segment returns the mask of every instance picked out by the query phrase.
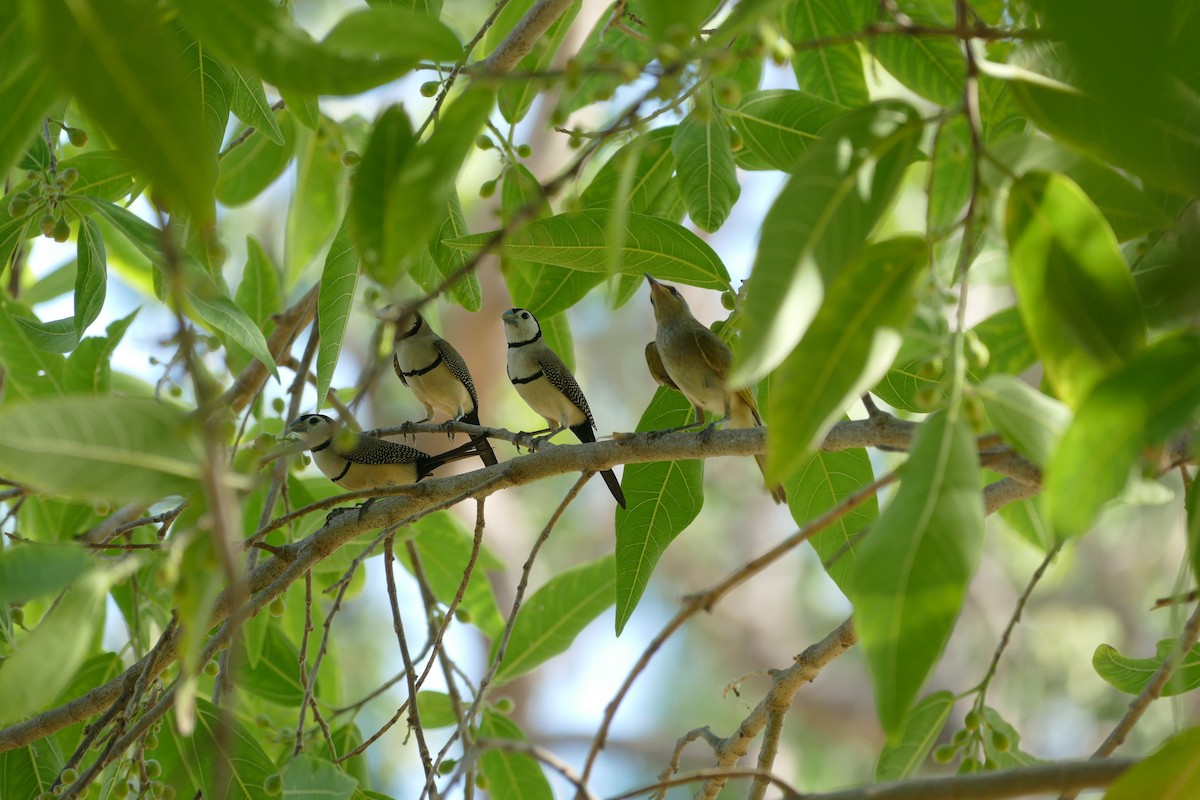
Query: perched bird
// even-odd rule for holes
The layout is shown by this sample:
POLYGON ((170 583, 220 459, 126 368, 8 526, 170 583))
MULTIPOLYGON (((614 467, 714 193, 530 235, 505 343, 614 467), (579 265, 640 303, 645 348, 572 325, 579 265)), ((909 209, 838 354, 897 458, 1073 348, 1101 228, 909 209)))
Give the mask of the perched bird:
MULTIPOLYGON (((657 382, 682 393, 694 407, 697 422, 703 422, 705 409, 721 417, 712 424, 728 421, 732 428, 760 427, 763 423, 753 392, 749 387, 733 391, 727 389, 726 380, 733 357, 730 348, 713 332, 694 318, 686 302, 675 287, 660 283, 647 274, 657 326, 655 341, 646 345, 645 354, 649 370, 657 382)), ((776 503, 783 503, 787 499, 782 486, 767 487, 776 503)), ((759 468, 765 473, 765 456, 755 455, 759 468)))
MULTIPOLYGON (((385 307, 376 314, 378 318, 397 323, 393 349, 393 366, 399 380, 411 389, 416 398, 425 408, 427 416, 419 422, 428 422, 438 410, 458 421, 479 425, 477 392, 468 368, 463 358, 451 344, 435 332, 418 312, 402 313, 400 306, 394 304, 385 307)), ((498 463, 490 442, 485 439, 479 442, 479 454, 484 464, 489 466, 498 463)))
MULTIPOLYGON (((502 313, 508 347, 507 370, 509 378, 518 393, 533 410, 547 420, 551 436, 564 428, 569 428, 581 442, 595 442, 595 422, 579 384, 564 362, 544 341, 540 325, 534 315, 527 310, 514 308, 502 313)), ((600 474, 619 505, 625 507, 625 497, 613 470, 603 470, 600 474)))
POLYGON ((481 454, 478 438, 446 452, 432 455, 412 447, 365 434, 346 431, 334 420, 323 414, 305 414, 288 425, 287 432, 296 435, 313 454, 313 460, 324 475, 344 489, 355 490, 416 483, 444 464, 481 454))

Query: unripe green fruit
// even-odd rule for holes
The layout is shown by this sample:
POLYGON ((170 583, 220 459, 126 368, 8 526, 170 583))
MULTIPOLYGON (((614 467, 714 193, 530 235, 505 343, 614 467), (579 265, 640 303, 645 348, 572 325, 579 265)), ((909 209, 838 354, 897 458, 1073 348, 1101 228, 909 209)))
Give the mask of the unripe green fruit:
POLYGON ((731 291, 724 291, 721 295, 721 303, 724 308, 728 310, 733 310, 736 306, 736 295, 731 291))
POLYGON ((155 780, 150 783, 150 792, 153 797, 161 799, 165 788, 164 782, 155 780))
POLYGON ((682 58, 682 53, 679 47, 668 43, 662 43, 656 49, 655 54, 658 61, 664 65, 673 65, 678 63, 682 58))
POLYGON ((623 81, 627 83, 636 80, 641 73, 640 69, 636 63, 628 61, 621 63, 620 70, 620 76, 623 81))
POLYGON ((42 215, 39 221, 39 227, 45 237, 52 237, 57 221, 53 215, 47 213, 42 215))
POLYGON ((162 775, 162 767, 159 761, 152 759, 145 761, 145 765, 146 775, 153 779, 162 775))
POLYGON ((269 796, 276 796, 280 794, 282 790, 282 777, 278 774, 274 774, 267 777, 263 784, 263 792, 269 796))
POLYGON ((69 142, 76 147, 83 147, 88 142, 88 135, 85 130, 78 128, 70 127, 66 127, 65 130, 67 134, 69 142))
POLYGON ((79 179, 79 173, 77 169, 73 167, 68 167, 59 173, 59 179, 64 187, 70 187, 79 179))
POLYGON ((437 81, 429 81, 422 84, 419 90, 421 95, 428 98, 435 96, 439 91, 441 84, 437 81))
POLYGON ((19 192, 14 195, 8 206, 8 212, 11 217, 22 217, 28 212, 32 202, 32 196, 25 192, 19 192))
POLYGON ((210 660, 203 666, 203 673, 210 677, 215 677, 219 672, 219 664, 215 661, 210 660))
POLYGON ((281 597, 276 597, 269 603, 269 613, 275 617, 281 617, 285 611, 285 603, 281 597))
POLYGON ((496 180, 489 180, 480 185, 479 196, 484 199, 492 197, 494 195, 496 188, 496 180))
POLYGON ((346 150, 341 155, 340 159, 342 164, 347 167, 354 167, 361 163, 362 159, 361 155, 357 152, 352 150, 346 150))
POLYGON ((966 352, 968 368, 974 371, 985 369, 990 361, 990 352, 988 348, 973 331, 968 331, 966 335, 966 352))
POLYGON ((74 768, 68 768, 62 772, 61 779, 62 777, 62 783, 69 785, 74 783, 78 778, 78 771, 74 768))
POLYGON ((68 241, 71 233, 71 229, 64 217, 59 217, 54 226, 52 233, 52 238, 57 242, 62 243, 68 241))
POLYGON ((684 48, 690 43, 691 37, 691 33, 686 25, 680 23, 676 23, 669 26, 665 32, 667 41, 678 48, 684 48))
POLYGON ((582 146, 583 142, 582 137, 576 134, 571 134, 568 140, 568 144, 569 148, 574 149, 578 149, 582 146))
POLYGON ((944 745, 939 747, 934 751, 933 756, 936 763, 943 764, 947 764, 954 760, 957 754, 957 748, 951 745, 944 745))
POLYGON ((982 716, 977 709, 973 709, 967 713, 964 720, 964 726, 967 730, 972 731, 978 730, 982 723, 982 716))
POLYGON ((465 624, 469 624, 472 622, 473 616, 469 610, 464 608, 458 608, 455 613, 456 620, 465 624))
POLYGON ((448 775, 453 771, 457 764, 457 759, 447 758, 439 765, 438 770, 439 774, 444 775, 448 775))
POLYGON ((521 158, 526 158, 531 157, 533 150, 530 144, 522 144, 516 147, 516 154, 521 158))
POLYGON ((741 151, 744 147, 744 139, 741 133, 735 128, 730 130, 730 146, 731 152, 736 153, 741 151))
POLYGON ((154 733, 150 733, 143 739, 143 745, 145 749, 151 751, 156 750, 160 743, 158 735, 154 733))
POLYGON ((481 134, 475 139, 475 144, 478 149, 486 151, 495 147, 495 144, 489 136, 485 134, 481 134))
POLYGON ((925 386, 917 390, 914 398, 914 402, 918 409, 924 412, 932 411, 939 407, 942 401, 942 394, 939 388, 931 386, 925 386))
POLYGON ((172 384, 168 389, 168 393, 170 397, 178 399, 182 396, 183 392, 181 387, 176 384, 172 384))
POLYGON ((124 780, 118 780, 112 786, 110 796, 115 800, 124 800, 128 797, 130 790, 128 782, 124 780))
POLYGON ((286 409, 286 404, 282 397, 277 397, 272 400, 272 408, 275 413, 282 414, 286 409))
POLYGON ((952 738, 952 744, 957 745, 965 744, 970 737, 970 733, 965 729, 961 729, 956 732, 952 738))
POLYGON ((494 707, 499 713, 507 715, 512 713, 515 708, 515 702, 511 697, 503 696, 496 700, 494 707))
POLYGON ((940 357, 933 357, 923 362, 918 370, 917 375, 918 380, 927 381, 937 381, 944 373, 944 360, 940 357))
POLYGON ((1008 752, 1011 747, 1011 740, 1006 734, 1001 731, 993 731, 992 736, 992 743, 996 750, 1000 752, 1008 752))
POLYGON ((173 787, 168 785, 164 787, 161 797, 161 800, 174 800, 176 796, 176 791, 173 787))
POLYGON ((968 757, 963 759, 960 765, 959 770, 960 773, 972 773, 977 772, 980 768, 980 762, 976 759, 972 757, 968 757))
POLYGON ((739 103, 742 95, 741 90, 737 83, 731 80, 724 80, 718 85, 716 93, 717 99, 720 104, 727 107, 734 107, 739 103))
POLYGON ((475 777, 475 786, 482 791, 487 791, 490 785, 490 783, 486 775, 482 773, 477 773, 475 777))

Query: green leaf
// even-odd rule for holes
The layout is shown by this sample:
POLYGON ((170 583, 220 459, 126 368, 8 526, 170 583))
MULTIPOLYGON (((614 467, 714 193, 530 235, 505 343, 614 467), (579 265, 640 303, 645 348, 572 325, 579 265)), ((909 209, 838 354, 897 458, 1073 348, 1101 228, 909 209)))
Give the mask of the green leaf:
MULTIPOLYGON (((441 279, 445 279, 466 265, 467 258, 463 253, 452 249, 443 244, 444 240, 462 237, 469 234, 469 229, 457 191, 451 191, 447 201, 447 216, 431 248, 427 250, 441 279)), ((451 295, 457 303, 468 311, 477 312, 482 308, 482 288, 475 272, 471 272, 453 283, 450 288, 451 295)), ((427 289, 431 291, 436 285, 427 289)))
POLYGON ((0 473, 38 490, 77 499, 121 502, 150 501, 171 494, 187 494, 195 489, 200 472, 201 448, 188 429, 188 422, 181 413, 153 401, 118 397, 72 397, 39 400, 36 404, 11 405, 0 411, 0 473))
POLYGON ((1090 526, 1104 503, 1121 493, 1144 446, 1164 441, 1194 418, 1200 405, 1200 336, 1184 335, 1160 339, 1124 367, 1097 385, 1075 414, 1047 468, 1045 477, 1046 495, 1055 528, 1059 535, 1079 534, 1090 526))
POLYGON ((85 217, 79 223, 77 239, 77 267, 75 287, 75 305, 74 324, 76 336, 81 338, 85 331, 99 315, 103 307, 107 282, 106 258, 103 240, 95 222, 91 218, 85 217))
POLYGON ((285 246, 285 286, 290 288, 300 274, 316 257, 337 232, 339 221, 343 218, 346 184, 343 167, 340 161, 340 137, 331 131, 332 124, 322 120, 320 132, 298 132, 296 158, 296 179, 286 221, 285 246))
MULTIPOLYGON (((628 275, 649 272, 659 279, 714 289, 730 289, 728 273, 716 253, 699 237, 676 223, 640 214, 629 214, 620 251, 620 270, 628 275)), ((587 210, 537 220, 518 230, 497 248, 500 253, 520 260, 565 267, 586 272, 606 272, 609 259, 606 224, 608 211, 587 210)), ((448 241, 447 246, 472 252, 480 250, 495 234, 483 233, 448 241)))
POLYGON ((934 146, 928 195, 927 224, 928 230, 932 233, 949 231, 959 222, 971 193, 975 159, 971 142, 970 126, 965 116, 957 115, 938 125, 934 146))
MULTIPOLYGON (((424 575, 433 594, 438 601, 448 606, 458 593, 473 546, 473 539, 450 514, 438 513, 423 518, 415 524, 417 534, 413 541, 418 553, 424 575)), ((499 612, 494 593, 486 573, 503 567, 502 563, 485 548, 481 547, 477 560, 458 607, 470 614, 470 623, 495 641, 504 628, 504 620, 499 612)), ((401 562, 412 572, 412 567, 406 548, 397 555, 401 562)))
POLYGON ((686 116, 676 129, 672 142, 672 149, 677 165, 677 180, 690 218, 702 231, 715 232, 724 223, 740 193, 732 151, 729 128, 719 114, 708 108, 703 119, 696 110, 686 116))
MULTIPOLYGON (((293 115, 286 111, 281 112, 275 128, 280 134, 278 143, 268 136, 269 130, 256 128, 242 144, 228 151, 221 157, 215 191, 217 199, 226 206, 235 206, 247 203, 257 197, 284 172, 290 163, 295 152, 296 138, 293 115)), ((235 139, 247 133, 244 127, 238 133, 235 139)))
POLYGON ((972 376, 981 381, 994 374, 1018 375, 1030 367, 1038 358, 1030 342, 1017 307, 1011 306, 979 322, 971 329, 980 342, 987 348, 989 355, 988 363, 984 367, 971 370, 972 376))
POLYGON ((1156 800, 1188 800, 1200 794, 1200 727, 1193 727, 1180 732, 1167 741, 1161 748, 1123 773, 1109 788, 1102 800, 1141 800, 1152 797, 1156 800))
MULTIPOLYGON (((504 658, 495 674, 494 685, 498 686, 527 673, 551 658, 566 651, 582 631, 613 604, 616 581, 616 568, 613 556, 607 556, 570 569, 552 578, 529 598, 518 613, 504 658)), ((499 645, 496 639, 490 658, 495 661, 499 645)))
MULTIPOLYGON (((438 214, 430 214, 428 210, 446 208, 455 189, 455 180, 461 166, 474 146, 476 136, 487 120, 494 104, 494 92, 491 88, 474 85, 443 108, 434 132, 398 164, 398 170, 387 191, 387 212, 384 218, 392 245, 376 259, 373 274, 393 280, 400 274, 401 262, 419 253, 441 226, 444 219, 438 214)), ((364 253, 364 259, 369 265, 373 260, 364 253)))
POLYGON ((297 648, 280 629, 279 625, 272 625, 266 628, 261 650, 256 661, 252 665, 248 660, 241 665, 238 672, 238 687, 256 696, 282 706, 299 707, 304 697, 304 687, 299 678, 299 654, 297 648))
POLYGON ((0 364, 5 368, 5 387, 6 391, 24 400, 65 394, 65 385, 63 379, 64 360, 61 356, 43 351, 33 343, 31 329, 20 321, 29 319, 32 313, 6 295, 0 295, 0 364))
MULTIPOLYGON (((842 44, 798 49, 792 56, 791 61, 798 85, 805 91, 845 107, 864 106, 869 100, 861 57, 857 47, 853 42, 842 44)), ((833 0, 798 0, 792 8, 788 29, 790 42, 795 46, 814 40, 827 39, 856 32, 861 25, 856 16, 864 16, 859 8, 849 9, 849 4, 833 0)), ((863 2, 858 2, 857 6, 868 6, 863 2)))
MULTIPOLYGON (((1163 663, 1170 658, 1177 644, 1176 639, 1164 639, 1157 642, 1155 658, 1135 658, 1124 655, 1110 645, 1100 644, 1093 653, 1092 664, 1097 674, 1108 683, 1120 691, 1132 695, 1138 695, 1144 690, 1163 663)), ((1194 645, 1178 663, 1160 696, 1166 697, 1180 695, 1200 687, 1200 645, 1194 645)))
POLYGON ((213 193, 216 176, 216 150, 205 129, 202 100, 152 2, 148 0, 27 0, 22 9, 36 34, 45 61, 93 120, 98 122, 118 148, 145 173, 157 191, 176 202, 202 224, 214 219, 213 193))
POLYGON ((224 65, 212 58, 212 51, 199 43, 184 26, 176 22, 169 26, 169 33, 179 53, 190 82, 195 89, 202 107, 206 132, 208 136, 211 153, 219 151, 229 122, 230 104, 234 89, 232 81, 224 65))
POLYGON ((568 320, 565 314, 559 314, 546 318, 539 319, 543 335, 543 339, 550 348, 562 359, 569 369, 574 370, 575 362, 573 339, 568 320))
POLYGON ((828 128, 826 139, 805 154, 764 220, 754 267, 747 288, 745 322, 730 380, 734 385, 750 384, 778 365, 798 342, 820 307, 825 289, 855 255, 898 189, 901 178, 915 152, 922 127, 914 109, 902 103, 880 102, 848 115, 828 128))
POLYGON ((1037 495, 1031 498, 1007 504, 1000 508, 999 513, 1004 522, 1019 536, 1045 555, 1055 546, 1057 538, 1054 534, 1045 505, 1045 495, 1037 495))
POLYGON ((767 484, 785 481, 806 461, 847 406, 884 376, 899 350, 904 329, 915 306, 914 283, 927 262, 927 246, 922 238, 907 236, 867 245, 830 284, 821 307, 798 345, 775 371, 765 417, 772 434, 768 441, 767 484))
MULTIPOLYGON (((5 111, 0 120, 0 175, 6 174, 28 144, 38 133, 38 127, 44 115, 60 93, 60 87, 51 79, 49 65, 36 50, 36 44, 26 31, 21 4, 11 2, 0 5, 0 39, 6 52, 0 58, 0 105, 5 111)), ((0 263, 6 263, 7 257, 4 248, 0 246, 0 263)))
MULTIPOLYGON (((632 63, 640 68, 652 60, 655 44, 649 37, 633 35, 610 23, 618 8, 625 11, 626 3, 614 2, 605 9, 591 30, 575 58, 581 64, 595 64, 600 52, 609 53, 613 64, 632 63)), ((591 71, 585 70, 578 86, 572 91, 564 92, 551 115, 564 119, 572 113, 599 100, 610 98, 613 92, 625 82, 624 77, 613 70, 591 71)))
POLYGON ((848 586, 855 613, 856 628, 874 681, 877 712, 890 739, 896 737, 915 697, 946 645, 966 594, 967 585, 978 564, 982 545, 984 515, 980 492, 978 455, 973 434, 964 420, 944 410, 931 416, 918 429, 899 489, 857 551, 848 586))
POLYGON ((717 3, 713 0, 676 0, 670 3, 650 2, 641 2, 636 12, 639 20, 643 21, 646 32, 657 42, 669 41, 673 31, 681 31, 694 35, 701 24, 712 12, 717 3))
POLYGON ((358 255, 348 233, 349 218, 346 219, 329 250, 322 274, 318 297, 318 309, 319 347, 317 357, 317 403, 319 408, 324 405, 338 359, 352 306, 358 277, 358 255))
MULTIPOLYGON (((549 69, 582 5, 581 3, 571 3, 543 35, 536 40, 531 51, 523 58, 514 71, 519 74, 527 74, 543 72, 549 69)), ((498 108, 504 119, 514 126, 523 119, 542 89, 542 85, 533 80, 510 80, 502 82, 498 95, 498 108)), ((531 3, 510 2, 501 13, 492 31, 511 31, 518 20, 524 15, 531 3), (509 15, 507 25, 504 19, 511 8, 514 12, 509 15)))
POLYGON ((300 755, 290 761, 282 771, 283 787, 283 797, 287 800, 350 800, 354 795, 358 787, 358 782, 332 762, 306 755, 300 755))
MULTIPOLYGON (((616 633, 620 634, 641 598, 659 558, 676 536, 696 518, 703 504, 703 462, 698 459, 627 464, 622 477, 622 487, 627 499, 627 506, 616 510, 616 633)), ((637 431, 663 430, 692 422, 693 411, 690 404, 682 394, 660 386, 638 423, 637 431)))
POLYGON ((986 760, 994 764, 1000 769, 1013 769, 1032 766, 1044 762, 1022 751, 1019 746, 1021 739, 1019 733, 992 708, 984 706, 984 724, 992 733, 983 735, 983 741, 986 760), (1008 739, 1009 746, 1006 751, 996 747, 994 734, 1001 734, 1008 739))
POLYGON ((905 33, 879 36, 875 41, 874 56, 899 81, 914 92, 942 106, 955 107, 963 101, 966 72, 966 59, 957 40, 942 36, 920 36, 905 33))
POLYGON ((1059 439, 1071 420, 1071 413, 1062 403, 1043 394, 1015 376, 1008 374, 993 374, 979 387, 978 395, 997 430, 1017 451, 1039 467, 1045 467, 1049 462, 1059 439))
MULTIPOLYGON (((185 250, 179 254, 188 299, 197 317, 207 325, 223 334, 262 362, 277 376, 277 369, 262 332, 246 314, 225 294, 224 288, 216 283, 202 264, 185 250)), ((93 198, 88 198, 99 215, 123 234, 139 253, 158 269, 162 271, 161 232, 124 208, 93 198)))
POLYGON ((233 89, 230 105, 234 114, 247 125, 253 127, 268 140, 278 145, 285 142, 285 134, 276 119, 276 115, 266 97, 261 80, 248 74, 236 67, 229 67, 228 72, 233 89))
POLYGON ((743 137, 747 151, 762 161, 761 167, 791 172, 795 171, 802 156, 821 139, 824 128, 847 112, 847 108, 819 96, 796 90, 772 89, 748 93, 743 97, 737 109, 727 112, 743 137))
POLYGON ((91 565, 91 560, 86 551, 78 547, 64 546, 14 547, 0 551, 0 606, 16 603, 20 603, 60 591, 68 586, 91 565))
POLYGON ((418 708, 422 728, 427 730, 450 726, 457 724, 458 720, 454 713, 451 698, 447 693, 428 690, 418 692, 418 708))
POLYGON ((954 693, 942 690, 928 695, 918 702, 906 716, 895 739, 885 745, 876 764, 875 779, 879 783, 901 780, 912 776, 931 751, 947 721, 956 701, 954 693))
POLYGON ((402 243, 403 233, 392 222, 393 218, 405 212, 391 208, 391 204, 411 205, 411 198, 398 197, 392 190, 416 143, 408 116, 401 105, 392 105, 383 111, 374 124, 360 167, 356 170, 347 219, 348 230, 362 255, 366 272, 384 285, 389 285, 398 277, 401 258, 399 253, 408 248, 408 243, 402 243))
POLYGON ((107 201, 114 202, 130 195, 134 189, 136 177, 136 171, 132 164, 117 150, 98 150, 84 153, 59 161, 59 172, 74 167, 80 175, 71 188, 72 194, 97 197, 107 201))
MULTIPOLYGON (((486 750, 480 757, 481 772, 488 778, 488 796, 493 800, 553 800, 554 796, 538 761, 527 754, 496 750, 486 750)), ((526 742, 526 737, 519 727, 509 719, 489 710, 485 710, 477 734, 477 738, 504 739, 526 742)))
MULTIPOLYGON (((818 452, 785 483, 789 509, 796 524, 802 527, 835 507, 852 494, 874 482, 874 476, 870 460, 864 447, 834 452, 818 452)), ((831 578, 844 593, 846 589, 847 576, 855 557, 858 534, 878 516, 878 499, 873 496, 809 540, 831 578)))
POLYGON ((76 669, 85 659, 91 644, 89 637, 79 635, 80 631, 89 630, 103 609, 104 597, 113 579, 102 572, 96 572, 75 582, 0 668, 0 724, 9 724, 38 712, 50 703, 70 681, 76 669))
POLYGON ((583 209, 623 209, 627 212, 661 217, 677 221, 668 212, 676 205, 679 198, 677 186, 672 177, 675 167, 675 160, 671 145, 676 131, 676 126, 666 126, 640 135, 619 149, 599 170, 579 197, 583 209))
POLYGON ((51 736, 36 741, 25 747, 0 753, 0 796, 7 798, 36 798, 49 791, 65 764, 65 760, 55 737, 51 736))
POLYGON ((1145 345, 1145 328, 1133 281, 1111 230, 1100 213, 1078 186, 1064 176, 1031 173, 1014 182, 1009 198, 1006 225, 1013 285, 1017 293, 1018 306, 1030 338, 1041 358, 1050 384, 1067 405, 1077 408, 1095 384, 1145 345))
POLYGON ((241 280, 234 298, 236 303, 261 330, 273 315, 282 311, 282 298, 277 269, 257 239, 252 236, 246 236, 247 257, 241 280))
MULTIPOLYGON (((1015 175, 1035 171, 1063 173, 1077 183, 1105 217, 1119 241, 1127 241, 1151 231, 1169 226, 1172 220, 1146 193, 1126 177, 1108 165, 1047 138, 1015 135, 998 142, 988 150, 1015 175)), ((1003 176, 997 174, 997 182, 1003 182, 1003 176)))
POLYGON ((260 800, 268 796, 264 789, 265 781, 279 771, 261 747, 253 731, 235 717, 225 720, 221 710, 203 698, 196 698, 195 729, 191 735, 180 734, 178 716, 172 711, 160 733, 160 745, 155 754, 163 767, 162 782, 179 790, 198 791, 205 797, 223 797, 232 800, 260 800))
POLYGON ((200 39, 220 52, 229 62, 283 90, 312 95, 342 95, 357 94, 389 82, 405 74, 422 59, 455 61, 463 52, 455 35, 435 18, 397 7, 381 6, 353 12, 341 19, 320 43, 290 22, 286 11, 269 0, 178 0, 173 4, 200 39))

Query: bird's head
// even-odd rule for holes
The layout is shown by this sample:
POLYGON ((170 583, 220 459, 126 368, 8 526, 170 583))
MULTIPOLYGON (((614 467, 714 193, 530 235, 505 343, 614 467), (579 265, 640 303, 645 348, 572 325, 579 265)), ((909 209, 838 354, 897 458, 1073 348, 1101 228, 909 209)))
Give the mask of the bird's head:
POLYGON ((644 274, 651 288, 650 299, 657 321, 667 321, 691 315, 690 309, 682 296, 674 286, 658 282, 648 274, 644 274))
POLYGON ((424 319, 420 313, 412 309, 405 303, 393 303, 378 309, 375 313, 376 318, 395 325, 397 339, 406 338, 417 333, 425 323, 424 319))
POLYGON ((336 433, 339 427, 333 419, 323 414, 305 414, 296 419, 287 426, 286 433, 303 442, 306 446, 311 447, 330 441, 336 433))
POLYGON ((541 333, 540 326, 536 317, 528 309, 514 308, 502 313, 501 318, 504 323, 505 334, 508 342, 515 343, 531 341, 539 337, 541 333))

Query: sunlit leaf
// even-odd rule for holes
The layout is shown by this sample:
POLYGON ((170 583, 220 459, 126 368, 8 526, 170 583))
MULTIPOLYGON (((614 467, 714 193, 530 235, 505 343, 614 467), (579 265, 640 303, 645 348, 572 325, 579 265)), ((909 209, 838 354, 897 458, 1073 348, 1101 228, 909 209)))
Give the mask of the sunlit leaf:
MULTIPOLYGON (((1124 655, 1110 645, 1102 644, 1097 647, 1092 656, 1092 665, 1098 675, 1109 684, 1126 694, 1137 695, 1143 691, 1166 660, 1170 658, 1177 644, 1176 639, 1165 639, 1157 642, 1155 658, 1135 658, 1124 655)), ((1161 691, 1160 696, 1167 697, 1189 692, 1200 686, 1200 645, 1194 645, 1176 665, 1170 679, 1161 691)))
POLYGON ((318 406, 323 405, 337 364, 353 301, 357 282, 359 261, 357 251, 351 242, 347 227, 349 222, 344 222, 328 252, 318 294, 318 308, 317 317, 320 334, 317 358, 317 390, 318 406))
POLYGON ((740 193, 732 151, 729 129, 722 117, 709 109, 703 118, 698 112, 689 113, 676 129, 672 142, 672 149, 677 165, 677 178, 689 217, 701 229, 714 233, 724 223, 740 193))
MULTIPOLYGON (((484 750, 479 759, 483 774, 487 777, 489 797, 495 800, 553 800, 554 796, 539 762, 529 754, 497 750, 484 750)), ((526 736, 515 723, 493 711, 485 710, 477 734, 477 738, 504 739, 526 742, 526 736)))
POLYGON ((290 761, 282 771, 283 789, 284 797, 288 800, 350 800, 355 794, 358 787, 358 782, 332 762, 304 755, 300 755, 290 761))
POLYGON ((1014 376, 1007 374, 994 374, 985 381, 978 393, 989 416, 1000 434, 1019 452, 1040 468, 1049 462, 1058 440, 1071 420, 1070 411, 1060 402, 1048 397, 1014 376))
POLYGON ((792 8, 788 28, 790 42, 799 47, 792 57, 791 62, 798 84, 802 90, 846 107, 865 105, 869 100, 860 53, 853 42, 809 48, 804 43, 814 40, 828 39, 853 33, 860 29, 873 5, 865 0, 842 2, 838 0, 798 0, 792 8))
MULTIPOLYGON (((873 482, 874 476, 870 460, 864 448, 834 452, 817 452, 785 484, 789 509, 797 525, 804 526, 834 508, 852 494, 873 482)), ((860 532, 878 516, 878 499, 874 495, 856 508, 841 516, 831 525, 818 533, 809 540, 833 582, 845 591, 847 576, 853 562, 860 532)))
POLYGON ((0 605, 19 603, 62 590, 87 569, 91 561, 86 551, 78 547, 10 547, 0 552, 0 605))
POLYGON ((736 109, 727 112, 745 141, 746 150, 762 161, 760 166, 791 173, 796 170, 802 156, 823 137, 822 131, 828 124, 845 114, 849 109, 819 96, 796 90, 770 89, 747 94, 736 109))

